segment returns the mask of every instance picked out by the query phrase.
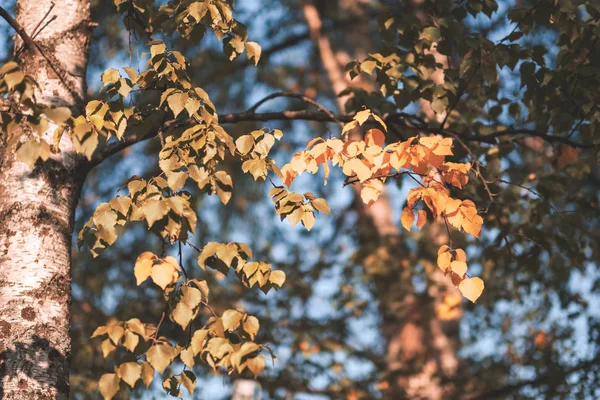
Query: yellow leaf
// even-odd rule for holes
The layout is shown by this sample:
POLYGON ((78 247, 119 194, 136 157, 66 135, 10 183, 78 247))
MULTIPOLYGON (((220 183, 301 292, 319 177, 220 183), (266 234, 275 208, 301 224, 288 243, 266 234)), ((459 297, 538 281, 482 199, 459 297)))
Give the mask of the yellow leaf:
POLYGON ((154 266, 151 273, 151 277, 155 284, 159 286, 164 291, 168 285, 174 282, 177 278, 177 273, 175 267, 171 264, 164 262, 154 266))
POLYGON ((301 220, 304 227, 309 231, 310 231, 313 226, 314 226, 315 220, 314 212, 311 210, 304 210, 303 213, 301 220))
POLYGON ((154 373, 154 368, 147 362, 143 362, 142 365, 142 379, 147 388, 148 387, 149 387, 153 379, 154 373))
POLYGON ((142 372, 142 366, 135 362, 129 362, 120 365, 118 370, 120 378, 128 384, 132 388, 134 387, 136 382, 140 379, 142 372))
POLYGON ((193 395, 196 385, 196 377, 192 371, 190 370, 186 370, 182 372, 181 377, 181 381, 182 385, 186 388, 190 395, 193 395))
POLYGON ((127 74, 133 83, 135 84, 137 80, 137 72, 133 69, 129 67, 124 67, 123 69, 127 74))
POLYGON ((182 329, 185 330, 190 322, 193 318, 194 314, 191 308, 182 302, 179 302, 176 306, 171 315, 172 315, 174 321, 181 326, 182 329))
POLYGON ((193 309, 197 307, 201 301, 202 297, 200 290, 189 286, 181 287, 182 296, 180 301, 187 305, 189 308, 193 309))
POLYGON ((170 95, 167 99, 167 103, 173 114, 175 118, 181 113, 185 107, 188 97, 189 96, 185 93, 178 92, 180 93, 175 93, 170 95))
POLYGON ((210 354, 216 359, 221 359, 225 356, 233 351, 233 348, 227 339, 215 337, 215 338, 210 339, 207 345, 207 349, 210 354))
POLYGON ((166 344, 158 344, 151 347, 146 354, 146 358, 151 365, 157 370, 162 373, 170 363, 174 357, 173 349, 170 345, 166 344))
POLYGON ((66 107, 49 107, 44 110, 44 114, 50 119, 57 124, 61 124, 71 117, 71 110, 66 107))
POLYGON ((120 77, 120 74, 118 70, 111 68, 109 68, 102 73, 101 78, 104 84, 103 86, 106 86, 107 84, 114 83, 118 81, 120 77))
POLYGON ((116 325, 109 327, 107 331, 109 336, 109 337, 114 344, 117 345, 120 343, 121 339, 123 336, 125 331, 124 328, 118 325, 116 325))
POLYGON ((131 331, 127 330, 124 335, 124 345, 129 351, 133 353, 139 342, 139 336, 131 331))
POLYGON ((235 258, 238 256, 238 246, 234 243, 229 243, 227 244, 223 244, 219 245, 216 252, 216 256, 222 261, 229 267, 230 267, 233 260, 235 258))
POLYGON ((468 268, 466 263, 462 261, 452 261, 450 266, 452 271, 453 272, 460 276, 458 277, 464 278, 464 276, 468 268))
POLYGON ((286 275, 284 271, 278 270, 274 270, 276 271, 272 271, 269 277, 269 281, 273 284, 280 288, 281 287, 282 287, 286 279, 286 275))
POLYGON ((439 253, 437 259, 437 264, 440 269, 445 273, 447 272, 448 268, 450 268, 451 264, 451 253, 448 251, 444 251, 446 252, 439 253))
POLYGON ((245 45, 246 52, 249 59, 254 59, 255 65, 257 65, 259 61, 261 54, 261 47, 258 43, 254 42, 246 42, 245 45))
POLYGON ((17 159, 22 162, 26 164, 31 168, 32 168, 39 157, 44 161, 47 160, 50 154, 50 148, 48 144, 45 140, 38 141, 28 141, 22 144, 16 152, 17 159))
POLYGON ((147 200, 142 207, 142 211, 148 224, 148 227, 151 228, 155 222, 163 218, 168 212, 170 208, 168 200, 155 200, 147 200))
POLYGON ((251 135, 243 135, 238 138, 235 143, 237 149, 242 155, 246 155, 251 149, 254 144, 254 137, 251 135))
POLYGON ((198 354, 199 352, 203 350, 208 333, 209 332, 205 329, 202 329, 195 331, 192 337, 191 341, 191 345, 193 352, 194 356, 198 354))
POLYGON ((302 218, 304 214, 302 207, 297 207, 294 211, 287 216, 287 220, 289 221, 292 226, 295 226, 302 218))
POLYGON ((24 73, 20 71, 16 71, 16 72, 9 73, 5 75, 4 74, 4 79, 7 85, 8 89, 8 90, 12 90, 15 86, 21 83, 25 77, 24 73))
POLYGON ((356 114, 353 119, 359 123, 359 125, 361 125, 368 119, 371 114, 370 110, 366 109, 367 110, 363 110, 357 113, 356 114))
POLYGON ((227 330, 233 331, 239 327, 243 314, 239 311, 229 309, 231 310, 227 310, 223 313, 222 318, 223 327, 227 330))
POLYGON ((461 261, 466 262, 466 254, 464 250, 462 249, 456 249, 455 252, 455 258, 457 261, 461 261))
POLYGON ((248 316, 244 322, 243 323, 243 328, 246 333, 248 333, 251 339, 254 340, 255 335, 257 334, 260 326, 259 320, 256 317, 252 316, 248 316))
POLYGON ((409 232, 414 221, 414 214, 413 210, 407 207, 405 207, 401 215, 401 222, 403 227, 409 232))
POLYGON ((475 303, 482 293, 484 288, 484 281, 477 277, 472 277, 472 278, 461 281, 458 287, 463 296, 475 303))
POLYGON ((161 43, 161 44, 152 45, 150 49, 151 55, 151 57, 155 57, 156 55, 165 53, 166 49, 166 47, 165 45, 161 43))
POLYGON ((311 201, 311 205, 316 209, 321 212, 329 216, 330 214, 330 208, 327 202, 324 198, 318 198, 311 201))
POLYGON ((137 259, 134 269, 134 273, 136 280, 138 286, 148 278, 150 277, 154 260, 158 259, 152 252, 143 252, 137 259))
POLYGON ((180 352, 179 356, 182 361, 187 367, 191 369, 195 364, 194 359, 194 355, 192 347, 190 346, 180 352))
POLYGON ((104 340, 101 345, 101 349, 103 354, 103 357, 106 358, 110 353, 116 349, 116 347, 112 342, 111 340, 107 338, 107 339, 104 340))
POLYGON ((99 389, 105 400, 111 400, 115 396, 119 389, 120 378, 116 374, 112 373, 110 374, 105 374, 100 378, 99 383, 99 389))
POLYGON ((478 215, 475 215, 474 217, 470 219, 466 218, 463 219, 462 223, 462 227, 465 233, 471 234, 476 237, 480 237, 479 236, 483 222, 483 218, 478 215))
POLYGON ((264 370, 265 366, 265 360, 263 356, 259 355, 249 360, 248 359, 247 364, 248 368, 255 376, 256 377, 257 376, 264 370))

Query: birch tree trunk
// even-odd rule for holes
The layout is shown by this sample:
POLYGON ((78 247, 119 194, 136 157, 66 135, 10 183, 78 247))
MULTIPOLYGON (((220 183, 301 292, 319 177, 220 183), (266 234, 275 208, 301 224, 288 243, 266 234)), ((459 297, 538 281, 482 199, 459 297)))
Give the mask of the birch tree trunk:
MULTIPOLYGON (((64 134, 60 144, 61 152, 44 163, 37 163, 32 170, 24 164, 15 160, 14 155, 6 149, 6 132, 0 132, 0 399, 67 399, 69 395, 70 323, 69 305, 71 296, 70 253, 75 209, 85 174, 85 166, 75 154, 70 140, 64 134)), ((89 20, 90 14, 89 0, 60 0, 46 17, 46 21, 57 15, 35 38, 40 50, 28 48, 21 52, 17 60, 26 74, 31 75, 37 82, 36 98, 38 102, 70 107, 75 115, 84 103, 88 44, 91 36, 89 20)), ((53 4, 50 0, 18 0, 16 6, 16 20, 30 37, 53 4)), ((15 51, 23 45, 22 38, 15 36, 15 51)), ((52 143, 53 129, 52 124, 45 137, 52 143)))

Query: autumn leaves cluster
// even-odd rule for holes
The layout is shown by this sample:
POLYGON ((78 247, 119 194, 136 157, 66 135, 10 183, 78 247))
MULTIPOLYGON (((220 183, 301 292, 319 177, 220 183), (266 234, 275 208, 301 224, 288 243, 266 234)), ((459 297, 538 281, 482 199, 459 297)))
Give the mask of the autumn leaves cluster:
MULTIPOLYGON (((479 215, 475 204, 470 200, 462 200, 451 197, 451 188, 461 189, 468 181, 468 174, 471 168, 470 163, 458 163, 446 161, 446 157, 454 155, 452 149, 454 140, 437 136, 415 137, 385 145, 386 136, 382 130, 375 128, 367 129, 363 140, 349 140, 348 137, 323 139, 318 137, 310 141, 304 151, 295 153, 291 161, 281 168, 281 178, 285 185, 290 186, 295 178, 306 171, 315 175, 322 166, 326 185, 330 172, 330 166, 339 167, 347 178, 345 183, 360 184, 360 192, 363 202, 369 205, 373 204, 382 193, 386 180, 404 175, 412 178, 417 185, 409 191, 405 207, 401 215, 401 222, 404 228, 409 231, 416 220, 417 229, 421 229, 428 220, 438 221, 478 238, 484 219, 479 215)), ((483 281, 478 278, 465 279, 467 267, 465 253, 460 249, 454 250, 445 245, 440 248, 444 261, 446 252, 459 253, 459 258, 453 263, 461 263, 465 265, 457 273, 444 263, 438 265, 446 275, 452 273, 451 280, 469 300, 475 302, 483 290, 483 281)), ((353 130, 361 127, 371 118, 387 131, 385 122, 369 110, 363 110, 355 115, 352 121, 343 127, 341 135, 347 135, 353 130)), ((282 188, 273 188, 270 195, 290 197, 289 193, 282 188)), ((296 201, 303 202, 302 196, 295 194, 296 201)), ((300 219, 296 215, 291 222, 296 222, 300 219)), ((325 212, 329 212, 328 206, 325 212)))
MULTIPOLYGON (((111 399, 119 390, 122 382, 133 388, 140 381, 148 387, 154 379, 155 370, 162 374, 170 365, 175 369, 179 361, 184 367, 180 372, 169 374, 163 381, 163 390, 174 396, 181 397, 183 387, 192 395, 196 386, 196 377, 192 370, 197 362, 203 362, 214 369, 225 368, 230 373, 243 373, 246 369, 256 376, 265 368, 265 357, 259 353, 268 348, 253 341, 260 327, 259 319, 240 310, 228 309, 218 316, 208 303, 209 289, 206 281, 187 278, 183 268, 173 256, 160 257, 150 252, 144 252, 137 258, 134 270, 137 284, 141 285, 149 279, 163 291, 169 310, 158 325, 144 324, 135 318, 128 321, 113 321, 108 325, 97 328, 91 337, 103 338, 101 347, 105 358, 121 347, 114 372, 103 375, 99 382, 99 388, 105 399, 111 399), (172 345, 168 338, 159 335, 161 325, 166 317, 180 326, 182 330, 189 332, 189 342, 172 345), (193 325, 200 313, 209 316, 203 326, 195 329, 193 325)), ((270 265, 247 260, 253 255, 248 247, 239 243, 221 243, 209 242, 200 253, 197 263, 203 268, 210 267, 222 270, 223 267, 236 269, 245 284, 249 287, 257 285, 266 292, 271 288, 279 288, 285 281, 284 271, 272 271, 270 265)))

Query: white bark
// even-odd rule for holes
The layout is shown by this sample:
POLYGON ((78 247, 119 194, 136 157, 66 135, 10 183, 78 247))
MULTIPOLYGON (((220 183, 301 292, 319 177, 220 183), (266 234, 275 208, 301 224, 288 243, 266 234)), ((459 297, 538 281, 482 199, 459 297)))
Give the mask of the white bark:
MULTIPOLYGON (((75 209, 84 174, 68 138, 65 134, 60 144, 61 153, 44 163, 38 163, 32 170, 14 158, 4 147, 6 135, 3 131, 0 135, 0 399, 67 399, 69 392, 68 380, 70 351, 69 324, 69 308, 71 287, 70 268, 71 239, 75 209)), ((58 17, 44 28, 35 39, 58 72, 57 75, 41 54, 29 50, 22 52, 19 61, 25 73, 32 75, 39 85, 36 96, 38 102, 70 107, 77 114, 85 96, 85 72, 90 34, 89 22, 90 0, 60 0, 50 15, 58 17)), ((29 35, 51 6, 51 0, 18 0, 16 8, 16 19, 29 35)), ((16 38, 16 49, 22 45, 22 39, 16 38)), ((51 141, 52 128, 44 136, 51 141)))

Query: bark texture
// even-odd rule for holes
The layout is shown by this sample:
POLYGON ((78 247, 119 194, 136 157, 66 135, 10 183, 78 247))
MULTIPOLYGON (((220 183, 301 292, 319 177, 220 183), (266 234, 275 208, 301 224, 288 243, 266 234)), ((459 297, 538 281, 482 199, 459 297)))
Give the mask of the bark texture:
MULTIPOLYGON (((6 132, 0 132, 0 399, 67 399, 69 395, 70 321, 69 308, 71 293, 70 257, 75 207, 85 175, 83 165, 75 154, 70 140, 64 135, 59 145, 61 152, 44 163, 37 163, 32 170, 16 159, 5 147, 6 132)), ((31 75, 39 85, 36 95, 37 102, 70 107, 76 115, 85 99, 85 73, 90 32, 89 22, 90 10, 89 0, 61 0, 47 17, 58 16, 42 29, 35 39, 42 51, 27 48, 19 53, 18 61, 25 73, 31 75)), ((52 6, 52 0, 18 0, 16 8, 16 20, 30 36, 52 6)), ((15 49, 19 49, 24 42, 16 36, 15 49)), ((51 142, 54 126, 44 136, 51 142)))
MULTIPOLYGON (((406 246, 401 232, 394 220, 391 206, 386 190, 370 208, 360 200, 360 185, 354 185, 356 209, 359 215, 360 251, 366 272, 373 279, 382 319, 381 332, 387 343, 387 355, 385 377, 387 385, 384 395, 386 399, 439 399, 451 397, 453 390, 452 380, 458 368, 458 329, 462 309, 452 301, 457 298, 457 290, 433 263, 420 261, 426 267, 427 291, 418 294, 413 286, 412 265, 418 261, 406 246), (446 306, 450 302, 454 307, 446 306)), ((334 51, 331 40, 321 32, 321 17, 316 2, 306 1, 304 5, 304 15, 313 39, 318 49, 326 73, 336 94, 351 86, 370 91, 375 89, 374 83, 362 75, 351 82, 343 72, 344 66, 353 59, 364 60, 372 49, 370 29, 365 18, 356 20, 364 22, 354 24, 351 30, 343 31, 338 50, 334 51)), ((429 254, 436 254, 437 247, 447 240, 446 233, 438 223, 426 231, 432 245, 425 251, 429 254)), ((338 7, 344 13, 359 17, 365 14, 364 3, 359 0, 339 0, 338 7)), ((429 117, 436 118, 427 102, 422 102, 423 111, 429 117)), ((349 96, 337 98, 338 108, 342 113, 349 96)), ((443 71, 437 71, 432 79, 437 82, 444 80, 443 71)), ((361 140, 360 133, 353 132, 350 137, 361 140)), ((418 10, 412 9, 416 17, 423 18, 418 10)))

